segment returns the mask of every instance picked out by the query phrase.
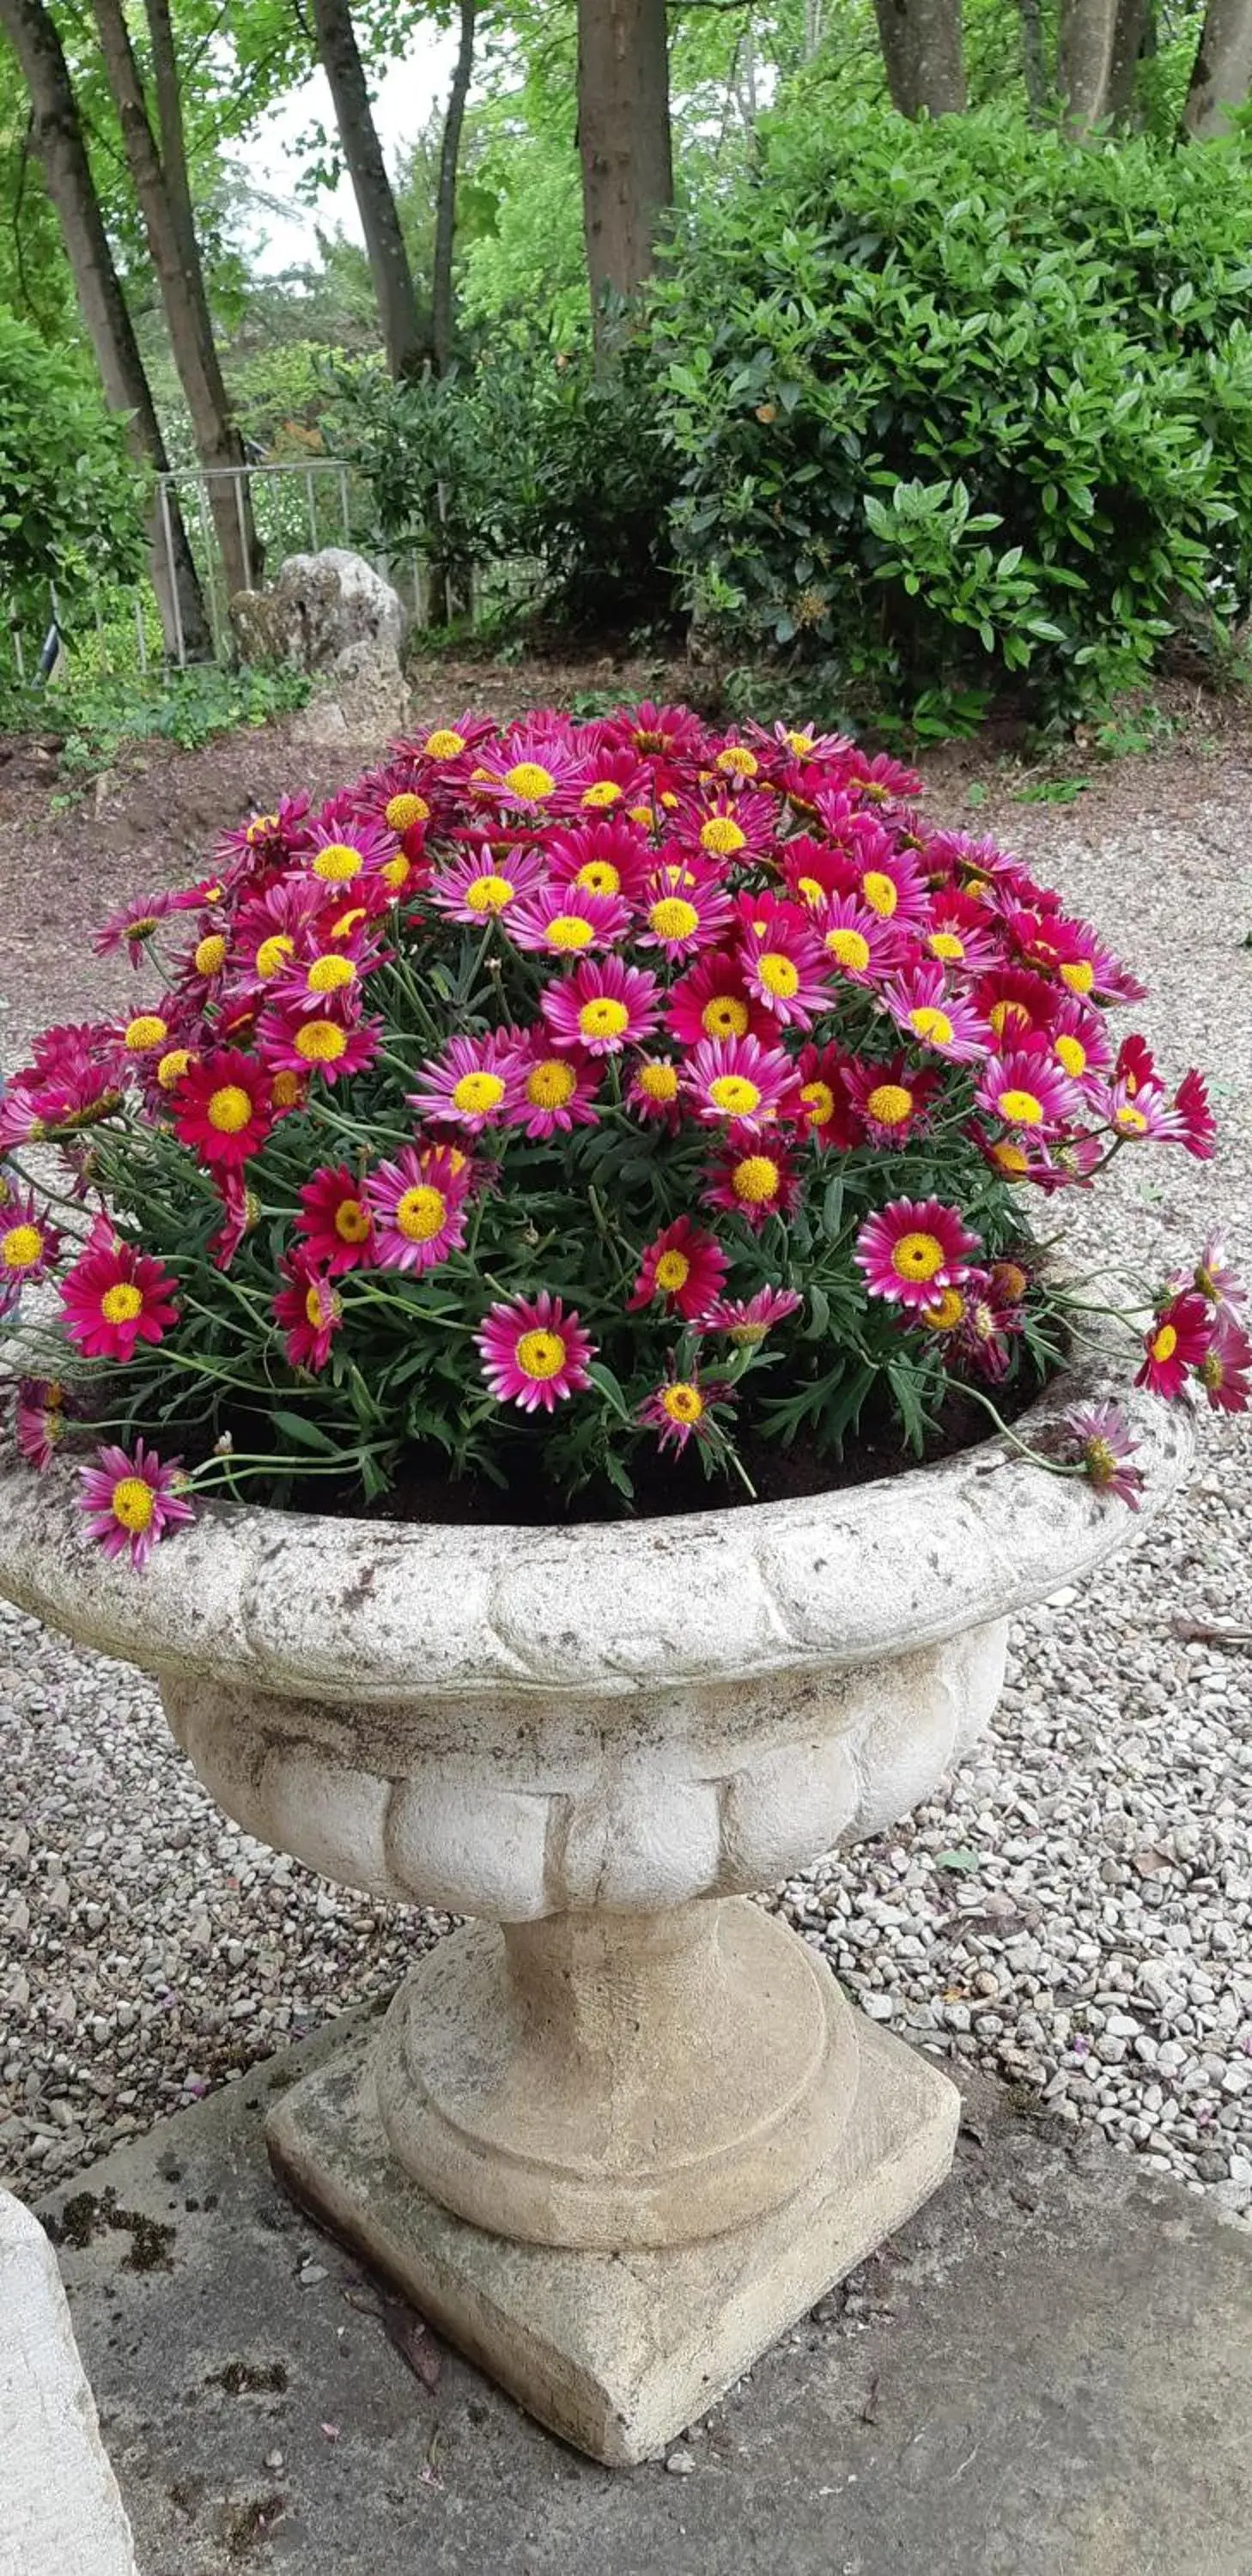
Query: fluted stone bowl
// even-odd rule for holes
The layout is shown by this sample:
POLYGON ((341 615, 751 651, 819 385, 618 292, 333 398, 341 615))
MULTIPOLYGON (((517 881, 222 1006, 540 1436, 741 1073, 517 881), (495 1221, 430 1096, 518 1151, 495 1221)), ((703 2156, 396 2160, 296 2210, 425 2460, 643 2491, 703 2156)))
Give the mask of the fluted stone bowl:
MULTIPOLYGON (((397 2239, 418 2239, 431 2206, 498 2240, 593 2256, 752 2244, 805 2211, 809 2269, 778 2288, 779 2250, 762 2257, 772 2289, 722 2341, 733 2368, 903 2215, 946 2171, 955 2127, 954 2089, 924 2060, 889 2119, 881 2105, 909 2055, 850 2011, 823 1962, 776 1919, 741 1901, 852 1837, 880 1831, 925 1797, 989 1722, 1001 1685, 1009 1616, 1084 1573, 1136 1529, 1126 1509, 1042 1470, 999 1437, 940 1464, 815 1497, 637 1522, 544 1528, 395 1524, 212 1505, 136 1573, 85 1538, 68 1469, 0 1476, 0 1590, 56 1627, 157 1677, 171 1728, 213 1796, 242 1827, 335 1880, 480 1919, 417 1963, 336 2117, 364 2121, 390 2181, 410 2190, 412 2217, 375 2242, 364 2187, 330 2187, 335 2143, 285 2105, 283 2158, 301 2190, 376 2255, 540 2413, 604 2457, 635 2457, 675 2407, 638 2413, 630 2433, 592 2431, 490 2335, 397 2239), (851 2255, 828 2213, 858 2205, 867 2209, 851 2255)), ((1129 1407, 1146 1476, 1140 1526, 1171 1496, 1191 1453, 1188 1415, 1135 1397, 1129 1407)), ((1017 1440, 1047 1445, 1066 1406, 1115 1392, 1100 1367, 1063 1377, 1016 1425, 1017 1440)))

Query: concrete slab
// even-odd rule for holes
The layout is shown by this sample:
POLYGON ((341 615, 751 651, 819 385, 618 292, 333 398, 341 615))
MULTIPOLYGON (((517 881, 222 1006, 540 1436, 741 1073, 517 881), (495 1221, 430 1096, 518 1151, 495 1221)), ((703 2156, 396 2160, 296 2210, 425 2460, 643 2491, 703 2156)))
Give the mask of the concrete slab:
POLYGON ((986 2087, 969 2096, 954 2178, 907 2228, 771 2352, 682 2448, 681 2469, 603 2470, 567 2451, 427 2333, 286 2200, 269 2171, 261 2132, 265 2106, 343 2037, 342 2024, 116 2154, 52 2198, 72 2312, 146 2576, 236 2576, 240 2566, 296 2576, 664 2576, 1044 2576, 1252 2576, 1252 2238, 1129 2160, 1019 2115, 986 2087))
POLYGON ((100 2438, 96 2410, 75 2343, 62 2282, 48 2238, 30 2211, 5 2191, 0 2191, 0 2576, 136 2576, 131 2538, 114 2475, 100 2438))

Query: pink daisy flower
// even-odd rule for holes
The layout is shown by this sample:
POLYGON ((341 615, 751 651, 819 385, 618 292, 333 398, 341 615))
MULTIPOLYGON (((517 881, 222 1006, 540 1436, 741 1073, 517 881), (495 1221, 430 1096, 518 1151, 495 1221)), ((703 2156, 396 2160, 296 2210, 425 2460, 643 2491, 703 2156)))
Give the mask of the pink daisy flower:
POLYGON ((639 900, 642 925, 638 934, 641 945, 658 947, 671 959, 686 957, 711 944, 728 926, 732 918, 731 900, 707 868, 683 859, 667 860, 651 869, 639 900))
POLYGON ((871 984, 880 980, 901 955, 901 935, 856 895, 833 894, 816 910, 814 927, 823 947, 828 973, 858 984, 871 984))
POLYGON ((275 1073, 318 1074, 330 1084, 366 1069, 376 1060, 382 1037, 382 1024, 378 1019, 349 1017, 346 1013, 324 1008, 312 1015, 270 1007, 261 1014, 256 1031, 258 1049, 265 1065, 275 1073))
POLYGON ((996 950, 993 919, 982 904, 956 887, 933 897, 929 923, 918 932, 925 955, 943 965, 951 973, 974 976, 992 968, 996 950))
POLYGON ((1210 1238, 1203 1250, 1191 1284, 1214 1306, 1239 1307, 1245 1302, 1245 1290, 1236 1273, 1229 1267, 1224 1244, 1216 1238, 1210 1238))
POLYGON ((683 1071, 683 1086, 700 1120, 708 1124, 732 1122, 743 1131, 756 1131, 771 1122, 788 1105, 795 1089, 795 1071, 791 1060, 781 1048, 765 1046, 752 1035, 743 1038, 705 1039, 693 1051, 683 1071))
POLYGON ((1011 1128, 1044 1134, 1061 1127, 1075 1114, 1079 1097, 1072 1082, 1041 1048, 993 1056, 983 1069, 976 1096, 979 1106, 1011 1128))
POLYGON ((1248 1410, 1252 1383, 1248 1374, 1252 1367, 1252 1344, 1229 1305, 1224 1303, 1218 1307, 1212 1319, 1210 1346, 1198 1367, 1197 1375, 1211 1408, 1230 1413, 1240 1413, 1248 1410))
POLYGON ((845 773, 849 784, 867 801, 880 804, 889 801, 912 801, 922 792, 922 781, 917 774, 884 753, 870 757, 852 743, 848 750, 845 773))
POLYGON ((23 1378, 17 1384, 15 1408, 15 1433, 19 1454, 41 1473, 50 1466, 66 1430, 65 1390, 58 1382, 23 1378))
POLYGON ((631 923, 630 905, 619 896, 590 893, 561 884, 543 888, 510 908, 506 925, 508 934, 520 949, 560 957, 583 954, 612 947, 621 940, 631 923))
POLYGON ((147 945, 161 922, 175 907, 175 897, 166 889, 135 899, 110 915, 93 937, 93 946, 97 954, 106 955, 115 951, 124 944, 132 967, 140 966, 147 945))
POLYGON ((729 1271, 729 1260, 716 1238, 684 1216, 662 1229, 644 1249, 639 1274, 626 1306, 632 1312, 662 1300, 666 1313, 675 1313, 688 1320, 700 1315, 721 1292, 729 1271))
POLYGON ((355 1012, 362 996, 364 980, 382 965, 390 952, 381 950, 372 924, 360 921, 341 938, 331 940, 324 946, 317 942, 300 942, 273 982, 271 993, 273 1009, 280 1013, 312 1016, 326 1013, 355 1012))
POLYGON ((903 1146, 923 1127, 942 1080, 937 1070, 914 1072, 902 1054, 884 1062, 854 1059, 844 1067, 843 1080, 854 1111, 871 1141, 881 1146, 903 1146))
POLYGON ((471 1167, 466 1158, 447 1146, 419 1151, 406 1146, 394 1160, 382 1162, 365 1180, 365 1193, 374 1224, 375 1258, 382 1266, 420 1273, 439 1265, 464 1243, 466 1228, 466 1205, 472 1186, 471 1167))
POLYGON ((372 876, 380 876, 384 868, 399 855, 395 835, 377 824, 356 817, 352 821, 320 820, 313 828, 302 856, 302 865, 325 892, 341 894, 372 876))
POLYGON ((470 784, 473 792, 514 812, 541 817, 569 812, 577 803, 589 776, 587 761, 572 749, 568 740, 557 733, 512 731, 498 750, 480 762, 472 774, 470 784))
POLYGON ((685 1046, 695 1046, 705 1039, 765 1036, 771 1025, 767 1012, 750 996, 741 957, 718 950, 703 957, 673 984, 664 1003, 667 1028, 685 1046))
POLYGON ((234 967, 248 995, 276 981, 287 969, 300 944, 324 908, 324 888, 303 876, 280 881, 241 906, 234 929, 234 967))
POLYGON ((271 1312, 284 1333, 286 1356, 291 1366, 317 1372, 326 1365, 336 1333, 342 1324, 342 1301, 328 1273, 318 1268, 304 1249, 283 1259, 279 1267, 287 1284, 273 1296, 271 1312))
POLYGON ((155 1544, 168 1533, 193 1521, 194 1512, 179 1490, 185 1483, 181 1459, 164 1462, 139 1440, 132 1455, 116 1445, 100 1446, 97 1465, 80 1467, 80 1504, 90 1534, 111 1558, 128 1552, 134 1567, 143 1568, 155 1544))
POLYGON ((775 1325, 787 1320, 801 1309, 803 1301, 798 1292, 765 1286, 746 1299, 717 1298, 697 1319, 698 1329, 704 1333, 725 1334, 737 1348, 754 1349, 775 1325))
MULTIPOLYGON (((554 834, 547 846, 547 860, 553 883, 604 896, 621 896, 631 903, 640 899, 646 878, 655 861, 640 833, 623 822, 592 823, 581 830, 554 834)), ((585 807, 589 791, 585 791, 582 801, 585 807)))
POLYGON ((1182 1393, 1191 1369, 1200 1369, 1213 1342, 1213 1317, 1203 1296, 1189 1292, 1172 1300, 1155 1318, 1144 1339, 1144 1359, 1133 1383, 1171 1399, 1182 1393))
POLYGON ((246 1186, 238 1169, 227 1166, 215 1170, 214 1179, 223 1212, 223 1223, 210 1242, 210 1251, 221 1268, 228 1268, 246 1235, 254 1229, 260 1218, 260 1202, 246 1186))
POLYGON ((918 1309, 933 1304, 940 1291, 959 1284, 967 1274, 970 1254, 978 1248, 978 1238, 966 1227, 959 1212, 933 1198, 921 1202, 903 1198, 890 1202, 861 1226, 853 1252, 871 1294, 918 1309))
POLYGON ((787 1150, 771 1138, 767 1144, 763 1138, 741 1133, 733 1134, 711 1168, 702 1194, 705 1205, 738 1213, 758 1233, 772 1216, 788 1217, 798 1207, 802 1194, 801 1183, 787 1150))
POLYGON ((522 1057, 516 1039, 496 1032, 475 1037, 453 1036, 440 1057, 428 1061, 419 1069, 419 1088, 405 1097, 420 1116, 455 1125, 476 1136, 488 1125, 506 1122, 514 1116, 522 1096, 522 1057))
POLYGON ((1013 968, 996 968, 978 979, 973 990, 973 1002, 1003 1050, 1017 1050, 1029 1039, 1049 1032, 1061 1006, 1056 988, 1039 975, 1013 968))
POLYGON ((485 841, 433 875, 425 890, 430 901, 448 917, 471 926, 484 925, 490 918, 510 911, 521 901, 535 894, 546 882, 545 860, 541 853, 520 847, 497 850, 485 841))
POLYGON ((664 1124, 670 1132, 676 1132, 682 1118, 681 1079, 678 1067, 669 1056, 652 1056, 638 1059, 632 1074, 627 1094, 627 1104, 638 1117, 646 1121, 664 1124))
POLYGON ((690 832, 697 848, 706 860, 726 865, 745 864, 764 854, 777 830, 777 814, 774 799, 766 794, 726 791, 709 801, 693 801, 684 809, 684 830, 690 832))
POLYGON ((475 1340, 482 1358, 484 1376, 491 1395, 499 1402, 514 1402, 524 1410, 553 1412, 557 1403, 591 1386, 588 1367, 595 1350, 575 1311, 566 1312, 560 1298, 542 1289, 534 1301, 520 1298, 491 1307, 475 1340))
POLYGON ((704 754, 708 740, 705 726, 691 710, 683 706, 644 701, 631 708, 621 708, 603 722, 605 740, 631 751, 637 758, 671 763, 697 760, 704 754))
POLYGON ((361 1266, 371 1266, 376 1259, 371 1214, 362 1187, 346 1165, 319 1168, 300 1191, 301 1216, 296 1225, 306 1259, 314 1267, 332 1278, 361 1266))
POLYGON ((580 1047, 593 1055, 615 1053, 653 1033, 660 1017, 658 978, 647 970, 627 966, 617 955, 603 959, 585 961, 569 976, 548 984, 541 997, 541 1009, 558 1047, 580 1047))
POLYGON ((205 1163, 215 1166, 238 1166, 263 1145, 272 1125, 271 1084, 266 1067, 238 1050, 218 1049, 188 1067, 178 1084, 173 1103, 174 1126, 181 1141, 193 1147, 205 1163))
POLYGON ((705 1441, 719 1437, 718 1410, 729 1410, 735 1400, 728 1380, 701 1381, 697 1372, 685 1377, 679 1376, 672 1360, 665 1380, 650 1393, 635 1416, 640 1425, 658 1430, 660 1449, 672 1448, 680 1455, 690 1440, 705 1441))
POLYGON ((849 1149, 860 1140, 847 1086, 848 1062, 834 1045, 820 1047, 810 1044, 801 1049, 794 1066, 799 1088, 795 1108, 804 1131, 822 1148, 849 1149))
POLYGON ((777 1024, 806 1028, 831 1005, 826 950, 799 909, 785 904, 777 904, 763 923, 751 922, 743 935, 740 950, 746 982, 750 991, 777 1024))
POLYGON ((177 1281, 155 1257, 141 1253, 114 1236, 106 1220, 96 1228, 88 1248, 61 1282, 60 1293, 67 1335, 86 1355, 127 1363, 133 1357, 137 1343, 158 1345, 178 1318, 177 1281))
POLYGON ((1062 1071, 1070 1080, 1088 1085, 1093 1077, 1106 1072, 1110 1062, 1111 1052, 1102 1015, 1074 998, 1068 998, 1060 1007, 1046 1035, 1050 1051, 1062 1071))
POLYGON ((1062 1428, 1072 1442, 1087 1479, 1099 1493, 1122 1501, 1132 1510, 1137 1510, 1145 1482, 1143 1471, 1129 1463, 1139 1448, 1119 1407, 1109 1403, 1074 1408, 1066 1417, 1062 1428))
POLYGON ((304 794, 281 796, 276 810, 252 815, 246 824, 224 834, 218 846, 219 859, 228 866, 241 865, 248 875, 255 876, 287 865, 307 847, 313 830, 309 822, 309 797, 304 794))
POLYGON ((32 1196, 25 1194, 9 1196, 0 1208, 0 1317, 11 1312, 24 1288, 44 1278, 60 1257, 62 1239, 47 1213, 39 1209, 32 1196))
POLYGON ((885 987, 882 999, 904 1034, 952 1062, 971 1062, 985 1057, 992 1042, 990 1032, 969 1001, 949 993, 946 970, 938 962, 921 965, 898 976, 885 987))
POLYGON ((566 1048, 556 1053, 550 1032, 543 1025, 516 1033, 522 1062, 522 1092, 510 1121, 530 1140, 542 1141, 557 1133, 569 1133, 575 1126, 596 1124, 599 1116, 595 1103, 603 1068, 585 1051, 566 1048))

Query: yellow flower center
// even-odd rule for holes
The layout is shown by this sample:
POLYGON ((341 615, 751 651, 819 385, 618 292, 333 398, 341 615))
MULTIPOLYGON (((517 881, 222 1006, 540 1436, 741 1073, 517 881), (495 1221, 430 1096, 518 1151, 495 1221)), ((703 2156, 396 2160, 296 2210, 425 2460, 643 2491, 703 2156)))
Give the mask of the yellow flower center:
POLYGON ((167 1051, 161 1058, 156 1069, 156 1078, 159 1085, 165 1091, 171 1091, 187 1072, 192 1060, 191 1050, 180 1048, 167 1051))
POLYGON ((247 828, 245 836, 247 843, 254 848, 279 827, 279 816, 275 813, 256 816, 247 828))
POLYGON ((1084 996, 1092 991, 1095 981, 1095 971, 1090 962, 1084 959, 1065 962, 1060 969, 1061 980, 1077 995, 1084 996))
POLYGON ((712 816, 702 825, 699 836, 701 847, 719 856, 732 856, 745 847, 747 837, 740 826, 729 816, 712 816))
POLYGON ((465 890, 464 900, 468 909, 479 914, 500 912, 514 899, 516 890, 513 882, 499 873, 490 872, 474 879, 465 890))
POLYGON ((943 1266, 945 1255, 943 1244, 935 1235, 925 1231, 910 1231, 899 1238, 892 1248, 890 1257, 892 1266, 900 1278, 909 1281, 924 1281, 934 1277, 943 1266))
POLYGON ((238 1134, 248 1125, 253 1115, 253 1103, 247 1090, 240 1085, 228 1084, 217 1089, 211 1094, 207 1106, 207 1116, 212 1127, 221 1134, 238 1134))
POLYGON ((959 961, 964 958, 965 950, 963 942, 954 933, 938 931, 931 934, 927 944, 932 955, 943 961, 959 961))
POLYGON ((606 1038, 623 1034, 629 1026, 629 1012, 627 1006, 619 1000, 609 996, 599 996, 583 1004, 579 1009, 578 1022, 580 1032, 587 1038, 606 1038))
POLYGON ((743 778, 755 777, 759 771, 758 758, 744 745, 727 745, 716 756, 715 766, 728 775, 743 778))
POLYGON ((950 1017, 942 1010, 933 1006, 919 1006, 909 1012, 908 1017, 910 1025, 920 1039, 939 1045, 950 1044, 954 1035, 954 1028, 950 1017))
POLYGON ((760 979, 766 990, 779 998, 791 999, 799 989, 800 976, 793 960, 782 952, 765 951, 759 957, 757 963, 760 979))
POLYGON ((347 956, 328 954, 314 960, 308 970, 306 978, 307 990, 317 993, 325 993, 341 989, 356 981, 357 970, 353 962, 347 956))
POLYGON ((797 879, 797 889, 805 901, 811 908, 820 905, 825 899, 826 890, 816 878, 805 876, 797 879))
POLYGON ((330 928, 329 935, 336 940, 347 939, 366 917, 365 907, 356 906, 350 908, 336 918, 330 928))
POLYGON ((497 1074, 481 1069, 462 1075, 454 1085, 451 1096, 453 1104, 458 1110, 473 1115, 485 1115, 498 1106, 505 1096, 506 1088, 504 1080, 497 1074))
POLYGON ((1043 1106, 1038 1097, 1024 1088, 1009 1086, 997 1096, 997 1106, 1001 1115, 1010 1123, 1031 1126, 1040 1124, 1044 1116, 1043 1106))
POLYGON ((876 914, 885 919, 890 919, 896 912, 899 900, 898 889, 890 876, 879 870, 868 870, 862 878, 862 891, 865 900, 876 914))
POLYGON ((263 980, 268 980, 280 972, 286 960, 294 954, 294 940, 286 934, 276 933, 262 941, 257 949, 255 963, 258 976, 263 980))
POLYGON ((650 907, 648 916, 650 928, 660 940, 680 941, 690 937, 698 930, 700 917, 697 908, 682 897, 671 895, 661 899, 650 907))
POLYGON ((628 809, 630 819, 637 824, 649 828, 655 820, 651 805, 642 804, 628 809))
POLYGON ((149 1051, 163 1044, 169 1033, 167 1021, 155 1014, 141 1014, 130 1020, 124 1034, 124 1044, 128 1050, 136 1053, 149 1051))
POLYGON ((704 1399, 698 1387, 692 1383, 679 1381, 666 1388, 661 1395, 661 1407, 671 1420, 686 1425, 693 1425, 701 1419, 706 1409, 704 1399))
POLYGON ((370 1215, 360 1200, 346 1196, 336 1207, 333 1220, 334 1230, 341 1240, 350 1244, 358 1244, 366 1240, 370 1231, 370 1215))
POLYGON ((744 1158, 735 1165, 731 1174, 731 1186, 735 1196, 753 1205, 766 1205, 778 1195, 781 1177, 779 1167, 770 1157, 758 1154, 744 1158))
POLYGON ((815 1080, 802 1087, 800 1096, 808 1110, 811 1122, 815 1125, 825 1124, 834 1116, 835 1098, 832 1088, 822 1080, 815 1080))
POLYGON ((1142 1111, 1127 1103, 1119 1106, 1115 1113, 1113 1124, 1122 1132, 1129 1134, 1141 1134, 1146 1132, 1148 1123, 1146 1116, 1142 1111))
POLYGON ((341 1308, 339 1299, 332 1294, 324 1293, 316 1284, 311 1284, 306 1291, 305 1302, 305 1314, 308 1324, 317 1332, 337 1321, 341 1308))
POLYGON ((414 791, 399 793, 391 797, 384 808, 384 818, 389 828, 400 833, 429 818, 430 809, 425 799, 414 791))
POLYGON ((406 1239, 416 1242, 429 1241, 441 1231, 447 1216, 447 1203, 443 1193, 432 1185, 422 1184, 407 1190, 396 1203, 395 1218, 397 1229, 406 1239))
POLYGON ((1168 1361, 1174 1354, 1177 1347, 1178 1337, 1175 1327, 1168 1323, 1161 1326, 1154 1336, 1152 1343, 1152 1355, 1155 1360, 1161 1362, 1168 1361))
POLYGON ((561 1335, 536 1327, 524 1333, 517 1342, 514 1355, 517 1365, 525 1376, 539 1380, 549 1380, 559 1373, 566 1361, 566 1344, 561 1335))
POLYGON ((1016 1178, 1024 1177, 1029 1172, 1029 1161, 1024 1149, 1011 1139, 1004 1139, 990 1147, 991 1158, 1006 1175, 1016 1178))
POLYGON ((554 794, 556 782, 552 774, 538 762, 523 761, 515 765, 505 774, 504 783, 517 796, 527 801, 542 801, 554 794))
POLYGON ((296 1050, 306 1063, 328 1063, 338 1061, 346 1051, 348 1043, 347 1033, 339 1024, 327 1019, 313 1019, 304 1023, 296 1033, 294 1043, 296 1050))
POLYGON ((141 1290, 133 1283, 119 1281, 105 1291, 101 1299, 101 1312, 107 1323, 118 1324, 133 1321, 142 1313, 143 1299, 141 1290))
POLYGON ((592 861, 586 863, 578 870, 574 882, 580 889, 598 894, 611 896, 619 894, 621 887, 621 879, 618 869, 607 861, 592 861))
POLYGON ((557 915, 546 926, 545 936, 548 944, 559 951, 576 951, 584 949, 595 940, 595 927, 586 917, 571 913, 557 915))
POLYGON ((42 1257, 44 1248, 44 1235, 38 1227, 28 1222, 9 1228, 0 1240, 0 1257, 7 1269, 22 1271, 36 1266, 42 1257))
POLYGON ((194 963, 196 970, 201 976, 209 978, 220 972, 226 961, 228 951, 226 938, 222 934, 212 933, 201 939, 194 952, 194 963))
POLYGON ((351 881, 362 869, 364 862, 361 852, 354 846, 342 843, 331 843, 320 849, 313 862, 313 873, 323 882, 340 883, 351 881))
POLYGON ((458 757, 466 748, 465 739, 452 728, 436 728, 427 738, 423 747, 426 755, 435 759, 450 759, 458 757))
POLYGON ((271 1100, 274 1106, 280 1109, 288 1109, 294 1107, 302 1097, 302 1077, 290 1069, 284 1069, 275 1075, 271 1088, 271 1100))
POLYGON ((1027 1032, 1032 1025, 1030 1011, 1021 1003, 1005 999, 994 1004, 988 1015, 990 1025, 997 1036, 1002 1038, 1008 1029, 1015 1027, 1027 1032))
POLYGON ((384 864, 380 871, 381 879, 392 892, 398 892, 407 884, 413 872, 413 862, 402 852, 384 864))
POLYGON ((719 995, 706 1004, 701 1013, 701 1024, 707 1035, 715 1037, 743 1036, 749 1028, 750 1016, 748 1006, 741 997, 730 995, 719 995))
POLYGON ((1076 1078, 1082 1075, 1087 1066, 1087 1051, 1078 1038, 1070 1034, 1062 1034, 1054 1040, 1055 1055, 1066 1073, 1076 1078))
POLYGON ((840 965, 857 972, 864 971, 870 961, 870 947, 863 934, 852 928, 834 928, 827 932, 824 944, 840 965))
POLYGON ((557 1058, 545 1059, 531 1069, 526 1081, 526 1095, 529 1105, 543 1109, 555 1109, 565 1106, 577 1091, 577 1078, 572 1066, 557 1058))
POLYGON ((867 1112, 877 1123, 887 1126, 894 1126, 906 1123, 912 1112, 913 1096, 905 1086, 893 1083, 885 1083, 875 1087, 869 1094, 866 1101, 867 1112))
POLYGON ((674 1293, 682 1289, 690 1274, 691 1265, 689 1259, 679 1251, 671 1249, 664 1252, 657 1261, 654 1274, 656 1283, 665 1293, 674 1293))
POLYGON ((727 1074, 716 1076, 709 1085, 708 1096, 711 1103, 722 1114, 735 1118, 752 1115, 760 1105, 762 1094, 758 1086, 745 1076, 727 1074))
POLYGON ((142 1477, 129 1476, 119 1480, 113 1489, 110 1506, 113 1516, 120 1526, 132 1533, 141 1533, 147 1530, 153 1518, 155 1499, 152 1489, 142 1477))
POLYGON ((936 1301, 922 1310, 920 1320, 927 1327, 937 1332, 947 1332, 953 1330, 962 1320, 965 1302, 959 1291, 954 1288, 945 1289, 936 1301))
POLYGON ((659 1103, 670 1103, 678 1097, 679 1081, 676 1068, 665 1064, 646 1064, 639 1070, 638 1085, 641 1092, 648 1098, 659 1103))
POLYGON ((618 783, 610 780, 594 782, 584 791, 580 801, 584 809, 601 810, 610 807, 621 798, 624 791, 618 783))
POLYGON ((787 744, 797 759, 804 759, 813 749, 813 737, 811 733, 789 730, 785 737, 787 744))

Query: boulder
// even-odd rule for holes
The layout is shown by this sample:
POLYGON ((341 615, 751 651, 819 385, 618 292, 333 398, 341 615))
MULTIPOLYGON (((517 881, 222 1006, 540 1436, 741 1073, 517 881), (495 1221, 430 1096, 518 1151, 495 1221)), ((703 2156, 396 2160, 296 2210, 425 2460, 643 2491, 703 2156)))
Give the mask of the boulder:
POLYGON ((230 601, 230 618, 242 658, 283 662, 311 674, 334 671, 344 652, 364 646, 370 648, 380 663, 398 666, 406 614, 398 594, 364 558, 343 548, 328 548, 316 554, 291 555, 281 566, 273 583, 264 592, 242 591, 230 601))
POLYGON ((95 2404, 77 2349, 55 2256, 45 2233, 31 2213, 8 2193, 0 2190, 0 2576, 137 2576, 130 2528, 100 2433, 95 2404))

